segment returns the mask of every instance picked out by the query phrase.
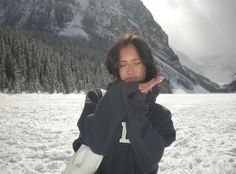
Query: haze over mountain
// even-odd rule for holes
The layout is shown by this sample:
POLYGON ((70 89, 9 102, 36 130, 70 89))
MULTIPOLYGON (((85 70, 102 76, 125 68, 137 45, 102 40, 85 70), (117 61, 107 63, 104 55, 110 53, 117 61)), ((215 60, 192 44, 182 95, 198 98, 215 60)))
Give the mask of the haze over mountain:
POLYGON ((192 59, 183 53, 183 52, 175 50, 175 52, 178 56, 181 64, 189 68, 198 73, 203 75, 213 81, 220 84, 224 84, 229 83, 236 79, 236 58, 232 57, 215 56, 210 58, 207 57, 198 59, 197 61, 192 59))

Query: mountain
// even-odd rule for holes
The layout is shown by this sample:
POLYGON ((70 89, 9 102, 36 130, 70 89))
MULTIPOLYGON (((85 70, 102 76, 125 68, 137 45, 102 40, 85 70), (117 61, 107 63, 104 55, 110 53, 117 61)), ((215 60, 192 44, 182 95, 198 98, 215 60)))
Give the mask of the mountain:
POLYGON ((236 92, 236 80, 235 80, 231 82, 228 87, 228 91, 231 92, 236 92))
POLYGON ((235 64, 236 66, 236 61, 235 57, 216 56, 212 57, 202 57, 198 59, 200 60, 193 60, 182 52, 177 50, 175 50, 175 52, 178 56, 181 64, 200 74, 201 74, 213 81, 222 84, 229 83, 235 79, 236 79, 236 71, 235 64))
POLYGON ((0 0, 0 24, 3 25, 11 26, 18 30, 26 30, 46 32, 73 37, 80 37, 86 46, 86 48, 83 54, 89 53, 94 55, 99 57, 105 54, 106 51, 117 36, 129 30, 133 30, 141 35, 143 35, 152 48, 155 59, 157 59, 159 66, 159 71, 168 79, 166 82, 167 87, 173 89, 181 89, 187 92, 217 92, 219 87, 217 84, 212 82, 208 79, 182 66, 178 57, 170 47, 168 41, 168 37, 159 24, 155 22, 150 12, 143 4, 140 0, 0 0), (89 47, 93 48, 90 53, 89 47))
POLYGON ((202 69, 201 63, 194 60, 193 60, 185 54, 182 52, 178 50, 173 49, 175 50, 173 51, 177 54, 181 64, 182 65, 189 68, 190 69, 194 71, 200 73, 198 74, 203 74, 202 69))
POLYGON ((207 57, 203 57, 199 58, 199 61, 201 61, 201 69, 204 75, 208 77, 213 81, 222 84, 229 83, 234 80, 236 79, 236 75, 235 77, 236 71, 236 56, 227 57, 223 55, 217 55, 219 56, 207 57))
POLYGON ((235 93, 236 91, 236 80, 231 81, 230 83, 222 85, 221 88, 221 92, 235 93))

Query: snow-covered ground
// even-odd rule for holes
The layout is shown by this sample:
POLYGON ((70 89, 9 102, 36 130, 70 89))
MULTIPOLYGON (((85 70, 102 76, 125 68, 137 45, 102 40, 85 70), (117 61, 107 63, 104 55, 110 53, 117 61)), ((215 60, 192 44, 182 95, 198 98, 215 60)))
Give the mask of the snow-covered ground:
MULTIPOLYGON (((0 94, 0 174, 36 174, 41 173, 52 174, 61 173, 64 169, 67 162, 73 154, 71 143, 79 134, 76 124, 82 110, 84 103, 85 94, 71 94, 67 95, 59 94, 28 94, 12 95, 0 94)), ((236 94, 178 94, 166 95, 162 94, 157 98, 157 102, 164 105, 172 111, 174 124, 177 131, 177 139, 170 147, 166 148, 164 155, 160 163, 159 174, 236 174, 236 94)))

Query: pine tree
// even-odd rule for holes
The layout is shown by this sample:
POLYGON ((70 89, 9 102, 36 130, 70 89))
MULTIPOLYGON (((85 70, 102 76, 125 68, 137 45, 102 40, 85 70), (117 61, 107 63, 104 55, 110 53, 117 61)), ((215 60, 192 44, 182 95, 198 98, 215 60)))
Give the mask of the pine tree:
MULTIPOLYGON (((0 45, 0 89, 3 93, 4 90, 7 86, 7 80, 5 71, 5 67, 4 64, 5 66, 6 52, 5 47, 5 43, 3 39, 4 38, 1 38, 0 45)), ((1 37, 1 33, 0 35, 1 37)))
POLYGON ((0 72, 1 72, 0 79, 0 88, 2 89, 8 87, 9 92, 22 92, 20 91, 35 92, 39 91, 48 92, 61 92, 68 93, 76 91, 87 90, 94 88, 99 88, 106 85, 109 77, 100 60, 94 43, 92 45, 84 39, 77 37, 72 38, 64 36, 60 36, 48 33, 16 31, 9 27, 0 27, 0 72))
POLYGON ((5 72, 4 63, 2 59, 0 61, 0 89, 3 93, 4 90, 7 86, 7 80, 5 72))

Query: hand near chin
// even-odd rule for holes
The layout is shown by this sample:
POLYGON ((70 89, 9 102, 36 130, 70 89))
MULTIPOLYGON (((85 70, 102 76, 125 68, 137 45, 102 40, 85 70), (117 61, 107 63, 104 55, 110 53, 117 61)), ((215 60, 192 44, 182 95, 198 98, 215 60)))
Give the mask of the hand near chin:
POLYGON ((139 83, 139 88, 140 92, 144 93, 148 93, 154 86, 160 84, 165 77, 161 76, 156 76, 156 77, 149 81, 144 83, 139 83))

